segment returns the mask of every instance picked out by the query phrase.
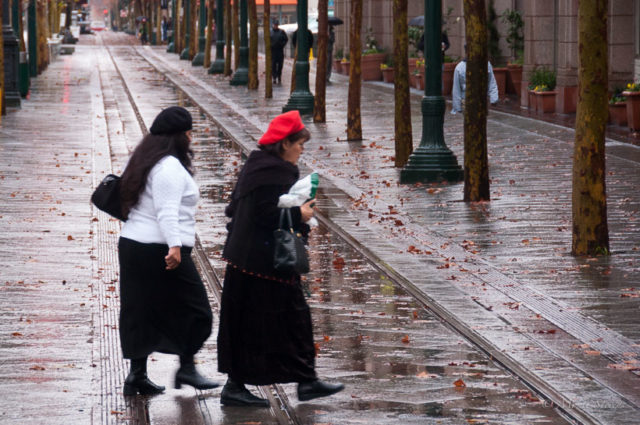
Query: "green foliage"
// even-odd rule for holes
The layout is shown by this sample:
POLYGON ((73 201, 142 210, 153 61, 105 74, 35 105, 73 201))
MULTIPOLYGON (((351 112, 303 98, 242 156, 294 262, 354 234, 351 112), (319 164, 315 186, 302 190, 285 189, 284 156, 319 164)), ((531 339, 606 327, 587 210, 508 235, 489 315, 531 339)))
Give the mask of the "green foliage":
POLYGON ((343 48, 338 48, 340 49, 337 49, 335 56, 336 59, 341 60, 344 56, 344 52, 343 48))
POLYGON ((444 58, 444 63, 454 63, 458 61, 458 58, 456 57, 445 55, 444 58))
POLYGON ((418 51, 417 47, 420 39, 422 37, 423 33, 422 29, 421 29, 417 27, 408 27, 408 39, 409 43, 413 48, 413 50, 411 54, 411 57, 416 57, 418 51))
POLYGON ((497 28, 496 23, 498 16, 495 10, 494 4, 494 0, 490 0, 489 2, 487 19, 488 39, 488 52, 490 61, 495 65, 498 61, 501 56, 501 50, 499 46, 500 34, 497 28))
POLYGON ((609 101, 610 104, 614 104, 620 102, 625 102, 626 98, 622 93, 624 90, 620 87, 616 87, 609 101))
POLYGON ((379 53, 383 53, 383 49, 378 48, 378 43, 376 39, 373 34, 373 29, 368 27, 365 39, 365 50, 363 51, 363 55, 379 53))
POLYGON ((449 6, 447 9, 446 13, 442 13, 442 22, 441 20, 443 30, 447 35, 449 31, 449 26, 451 15, 454 9, 453 7, 449 6))
POLYGON ((515 59, 514 63, 522 64, 522 60, 524 51, 524 37, 523 33, 524 23, 521 13, 517 10, 507 9, 502 13, 502 22, 508 24, 506 41, 510 48, 515 59))
POLYGON ((556 85, 556 72, 545 67, 536 67, 532 72, 529 78, 529 83, 528 87, 530 90, 543 91, 550 91, 555 89, 556 85))

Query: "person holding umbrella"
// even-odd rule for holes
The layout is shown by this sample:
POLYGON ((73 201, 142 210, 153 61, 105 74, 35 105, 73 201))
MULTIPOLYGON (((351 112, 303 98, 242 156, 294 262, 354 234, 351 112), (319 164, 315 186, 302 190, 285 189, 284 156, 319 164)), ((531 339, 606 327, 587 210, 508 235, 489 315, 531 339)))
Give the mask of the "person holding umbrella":
POLYGON ((284 58, 284 49, 288 41, 288 38, 285 32, 279 28, 279 21, 274 19, 272 26, 272 30, 270 35, 271 39, 272 76, 274 83, 281 83, 281 77, 284 58))

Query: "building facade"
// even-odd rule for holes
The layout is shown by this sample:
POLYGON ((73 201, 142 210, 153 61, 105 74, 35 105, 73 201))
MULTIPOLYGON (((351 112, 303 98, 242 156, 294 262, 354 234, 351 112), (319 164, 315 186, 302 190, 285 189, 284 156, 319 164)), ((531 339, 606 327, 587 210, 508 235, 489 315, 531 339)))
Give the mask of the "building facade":
MULTIPOLYGON (((506 9, 518 10, 523 17, 525 46, 524 51, 521 103, 525 107, 528 99, 526 95, 528 76, 537 67, 546 67, 555 71, 557 75, 558 105, 557 112, 574 113, 577 96, 578 51, 578 0, 486 0, 487 6, 492 5, 498 17, 494 22, 501 36, 498 44, 502 53, 496 65, 501 65, 514 58, 506 41, 507 26, 500 17, 506 9)), ((619 87, 625 87, 628 82, 640 80, 640 0, 609 0, 608 21, 609 65, 609 89, 612 91, 619 87)), ((393 39, 393 0, 363 0, 363 41, 368 31, 388 53, 392 53, 393 39)), ((463 11, 463 0, 442 0, 443 24, 451 44, 447 54, 458 59, 464 56, 465 33, 463 11)), ((344 19, 345 24, 336 28, 337 39, 335 48, 348 51, 349 18, 352 0, 334 0, 335 15, 344 19)), ((409 0, 409 19, 424 14, 424 0, 409 0)))

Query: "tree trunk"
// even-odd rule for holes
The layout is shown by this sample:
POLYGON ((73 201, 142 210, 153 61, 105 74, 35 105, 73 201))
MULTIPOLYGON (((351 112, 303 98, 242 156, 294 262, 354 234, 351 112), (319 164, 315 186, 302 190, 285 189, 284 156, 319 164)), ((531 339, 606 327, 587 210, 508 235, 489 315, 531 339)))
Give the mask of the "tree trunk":
POLYGON ((464 12, 467 46, 466 88, 464 114, 464 202, 486 201, 490 200, 490 193, 486 130, 487 118, 488 56, 486 10, 484 0, 464 0, 464 12))
POLYGON ((197 24, 198 20, 197 9, 196 4, 197 0, 191 0, 189 14, 190 12, 190 27, 187 29, 190 31, 189 50, 189 61, 192 61, 197 53, 197 24))
POLYGON ((319 0, 318 5, 318 46, 316 70, 316 82, 314 102, 314 112, 313 121, 317 123, 322 123, 326 122, 326 82, 328 54, 328 40, 329 36, 328 19, 328 0, 319 0))
POLYGON ((269 99, 273 97, 272 67, 271 41, 270 36, 271 21, 270 12, 270 0, 264 0, 263 11, 264 44, 265 46, 265 98, 269 99))
POLYGON ((413 149, 410 93, 408 63, 408 27, 407 23, 408 9, 408 0, 394 0, 393 9, 393 16, 394 69, 395 120, 395 160, 394 165, 397 167, 404 167, 408 161, 413 149))
POLYGON ((157 1, 156 14, 156 43, 157 45, 161 45, 163 44, 162 35, 162 13, 161 4, 160 0, 155 0, 157 1))
MULTIPOLYGON (((214 18, 215 0, 208 0, 207 17, 207 31, 205 45, 205 54, 203 66, 208 69, 211 64, 211 55, 212 39, 214 28, 213 24, 214 18)), ((215 24, 218 25, 218 23, 215 24)))
POLYGON ((38 54, 37 58, 38 62, 38 75, 45 70, 49 62, 49 50, 47 42, 48 27, 47 20, 47 7, 46 0, 39 0, 37 3, 37 19, 39 31, 37 36, 38 42, 38 54))
POLYGON ((234 67, 234 71, 238 69, 240 62, 240 34, 239 11, 239 6, 240 0, 235 0, 237 1, 233 1, 233 12, 232 25, 233 35, 234 67))
POLYGON ((182 38, 183 24, 180 18, 180 13, 182 9, 183 5, 182 0, 173 0, 176 1, 176 16, 173 17, 173 25, 174 35, 173 39, 174 43, 174 52, 180 55, 183 48, 182 42, 182 38))
POLYGON ((256 0, 248 0, 248 8, 250 29, 249 34, 249 53, 248 76, 247 88, 251 90, 257 90, 259 85, 258 76, 258 32, 256 0))
POLYGON ((578 2, 578 70, 579 94, 577 108, 573 168, 572 213, 573 220, 572 233, 572 255, 609 255, 609 246, 605 182, 606 178, 605 161, 605 132, 608 115, 608 104, 607 23, 608 0, 593 0, 578 2))
POLYGON ((350 51, 350 68, 349 77, 348 110, 347 139, 350 141, 362 140, 361 109, 361 54, 362 50, 361 37, 363 2, 362 0, 352 0, 351 7, 350 51))
MULTIPOLYGON (((5 95, 5 89, 4 52, 4 48, 0 48, 0 117, 6 114, 5 95)), ((3 39, 3 32, 0 27, 0 46, 4 46, 3 39)), ((0 7, 0 23, 3 22, 3 9, 4 8, 0 7)), ((1 124, 1 117, 0 122, 1 124)))
POLYGON ((225 23, 224 27, 225 43, 225 58, 224 75, 229 77, 232 73, 231 66, 231 61, 233 53, 232 36, 233 29, 232 26, 232 19, 231 0, 225 0, 224 7, 224 19, 225 23))

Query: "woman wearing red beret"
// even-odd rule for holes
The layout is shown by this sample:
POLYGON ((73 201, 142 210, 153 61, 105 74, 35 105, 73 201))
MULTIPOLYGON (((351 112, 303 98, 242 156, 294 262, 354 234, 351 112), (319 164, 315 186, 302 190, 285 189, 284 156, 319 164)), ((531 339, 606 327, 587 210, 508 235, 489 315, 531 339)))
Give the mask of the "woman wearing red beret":
MULTIPOLYGON (((310 311, 303 294, 299 274, 276 271, 273 266, 273 233, 278 227, 280 210, 277 206, 280 195, 286 194, 299 177, 297 162, 310 135, 301 120, 298 111, 291 111, 276 117, 258 143, 260 149, 251 153, 239 174, 237 183, 225 212, 231 220, 227 226, 228 234, 223 254, 227 263, 221 307, 218 338, 218 353, 219 371, 229 375, 221 395, 221 403, 225 405, 269 407, 269 402, 252 394, 244 385, 268 385, 277 383, 298 382, 298 398, 302 401, 333 394, 345 388, 342 384, 330 384, 318 380, 315 371, 315 352, 310 311)), ((301 206, 290 208, 294 229, 306 236, 310 228, 305 224, 313 215, 312 200, 301 206)))

